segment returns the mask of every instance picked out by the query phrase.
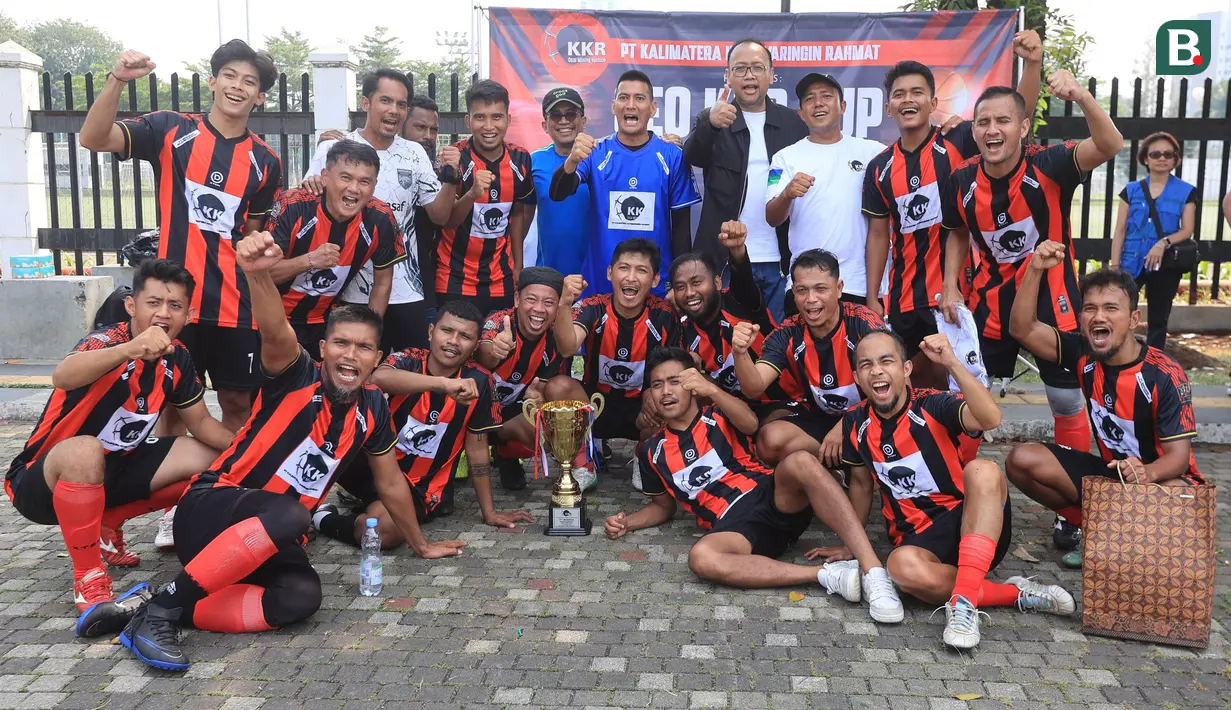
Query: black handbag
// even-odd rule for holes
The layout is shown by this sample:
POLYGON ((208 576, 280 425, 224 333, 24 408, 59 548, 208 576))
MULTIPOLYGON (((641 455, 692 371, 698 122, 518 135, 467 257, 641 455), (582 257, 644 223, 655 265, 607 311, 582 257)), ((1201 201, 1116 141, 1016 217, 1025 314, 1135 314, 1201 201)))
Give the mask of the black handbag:
MULTIPOLYGON (((1166 249, 1159 268, 1163 270, 1177 269, 1183 271, 1190 271, 1195 268, 1199 260, 1199 247, 1194 235, 1188 239, 1171 245, 1166 249)), ((1160 216, 1146 179, 1142 179, 1139 183, 1150 212, 1150 219, 1154 226, 1160 240, 1166 237, 1162 229, 1160 216)))

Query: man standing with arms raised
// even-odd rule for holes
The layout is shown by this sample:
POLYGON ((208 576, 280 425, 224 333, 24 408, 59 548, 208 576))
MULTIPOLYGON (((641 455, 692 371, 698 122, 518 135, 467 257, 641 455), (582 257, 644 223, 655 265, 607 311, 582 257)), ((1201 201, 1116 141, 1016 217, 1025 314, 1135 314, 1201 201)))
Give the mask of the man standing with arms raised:
POLYGON ((207 372, 223 411, 222 425, 235 432, 248 419, 252 391, 261 385, 260 342, 249 298, 247 279, 237 264, 234 246, 243 236, 261 228, 282 184, 282 163, 272 149, 246 127, 251 110, 265 103, 265 94, 277 79, 277 70, 269 54, 255 51, 237 38, 219 47, 210 59, 212 107, 207 115, 188 115, 162 110, 136 118, 115 121, 119 103, 127 83, 147 77, 157 66, 147 55, 128 49, 117 60, 105 86, 90 109, 80 134, 81 145, 93 151, 115 153, 118 159, 142 159, 151 162, 158 187, 160 227, 159 257, 182 263, 198 284, 191 303, 197 315, 180 335, 203 381, 207 372))
MULTIPOLYGON (((342 136, 375 148, 380 161, 374 196, 388 204, 393 211, 407 258, 393 266, 393 283, 384 317, 382 351, 389 352, 415 347, 425 347, 427 343, 427 306, 419 259, 418 236, 415 219, 416 209, 422 207, 434 223, 443 224, 450 217, 456 193, 451 189, 441 190, 441 183, 454 184, 458 181, 460 152, 454 147, 442 148, 439 157, 443 171, 439 180, 430 159, 422 146, 399 136, 410 111, 408 101, 413 88, 405 74, 393 69, 379 69, 363 79, 361 107, 367 114, 365 125, 342 136)), ((341 294, 340 299, 345 303, 368 304, 374 283, 374 272, 371 263, 366 263, 341 294)), ((329 151, 337 141, 324 141, 318 145, 302 186, 317 195, 321 192, 321 173, 325 168, 329 151)))
MULTIPOLYGON (((773 228, 766 222, 764 208, 771 156, 782 149, 807 137, 808 127, 796 112, 766 97, 774 75, 773 59, 767 47, 757 39, 745 39, 734 44, 729 55, 724 87, 717 103, 698 114, 683 149, 687 163, 702 170, 705 196, 694 245, 695 250, 713 255, 721 274, 729 256, 718 237, 722 224, 735 219, 748 227, 747 248, 754 281, 776 322, 783 320, 783 301, 786 281, 783 271, 784 255, 789 257, 787 221, 773 228)), ((723 282, 731 283, 729 274, 723 282)))

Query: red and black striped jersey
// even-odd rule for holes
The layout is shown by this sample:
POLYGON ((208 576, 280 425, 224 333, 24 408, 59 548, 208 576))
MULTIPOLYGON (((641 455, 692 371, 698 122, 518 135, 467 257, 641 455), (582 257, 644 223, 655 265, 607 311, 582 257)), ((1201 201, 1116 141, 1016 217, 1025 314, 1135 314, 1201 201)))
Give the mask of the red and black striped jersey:
POLYGON ((587 392, 600 392, 609 397, 616 393, 632 399, 640 397, 645 377, 645 365, 649 352, 654 348, 679 345, 680 341, 678 316, 666 300, 650 294, 643 312, 634 318, 625 318, 617 315, 611 293, 591 296, 574 305, 574 323, 585 328, 583 383, 587 392))
MULTIPOLYGON (((462 405, 444 393, 428 392, 391 396, 389 403, 397 436, 395 451, 399 465, 412 487, 422 494, 428 513, 443 501, 452 499, 452 480, 464 445, 467 432, 483 433, 500 428, 502 424, 500 404, 492 398, 493 387, 490 374, 473 362, 467 362, 454 377, 472 379, 476 384, 479 396, 468 405, 462 405)), ((427 374, 428 350, 411 349, 389 355, 381 366, 419 374, 427 374)))
POLYGON ((1076 163, 1076 141, 1044 147, 1036 145, 1023 146, 1021 160, 1008 176, 991 179, 984 170, 981 157, 972 158, 955 168, 942 196, 945 229, 967 227, 980 256, 972 281, 971 308, 982 336, 995 340, 1008 337, 1008 320, 1017 289, 1017 275, 1041 240, 1053 240, 1066 245, 1068 257, 1059 268, 1049 269, 1039 291, 1038 319, 1065 332, 1077 329, 1076 315, 1080 308, 1080 297, 1072 257, 1070 210, 1073 193, 1087 176, 1076 163))
POLYGON ((264 217, 271 209, 282 183, 282 165, 275 151, 250 130, 238 138, 224 138, 203 115, 188 115, 170 111, 157 111, 137 118, 118 121, 124 132, 125 148, 116 154, 120 160, 142 159, 151 163, 155 175, 160 229, 159 256, 181 263, 197 280, 191 305, 196 309, 196 322, 255 330, 246 278, 236 262, 234 243, 241 239, 247 219, 264 217))
POLYGON ((530 153, 519 146, 505 142, 503 155, 495 161, 489 161, 472 149, 469 137, 455 144, 461 153, 462 181, 456 188, 459 199, 473 187, 473 175, 476 170, 489 170, 494 176, 488 191, 475 200, 472 210, 454 230, 442 230, 437 252, 436 292, 468 296, 487 296, 497 298, 512 295, 514 291, 512 258, 509 233, 511 211, 516 203, 533 203, 534 193, 530 153))
MULTIPOLYGON (((11 478, 19 469, 42 458, 58 443, 75 436, 93 436, 99 440, 108 456, 122 456, 139 446, 153 430, 161 412, 167 404, 179 408, 187 408, 199 402, 204 392, 187 349, 176 339, 173 354, 152 361, 127 360, 88 385, 71 390, 54 390, 22 452, 12 462, 6 478, 11 478)), ((121 346, 133 340, 130 323, 124 322, 93 331, 78 343, 72 352, 79 353, 121 346)))
MULTIPOLYGON (((1109 462, 1135 456, 1147 465, 1162 457, 1164 442, 1196 437, 1197 432, 1191 386, 1181 365, 1169 355, 1154 347, 1143 346, 1140 355, 1134 362, 1118 367, 1096 360, 1090 353, 1085 338, 1078 333, 1057 331, 1057 345, 1060 365, 1077 374, 1080 386, 1088 402, 1088 411, 1102 457, 1109 462)), ((1205 483, 1190 452, 1189 470, 1182 477, 1196 483, 1205 483)))
POLYGON ((863 212, 874 218, 889 218, 891 257, 888 294, 883 294, 886 312, 892 316, 938 305, 943 288, 944 249, 948 233, 942 223, 941 191, 956 166, 978 153, 970 122, 966 121, 953 128, 948 135, 942 135, 939 128, 933 126, 927 138, 914 152, 905 150, 900 139, 877 156, 867 167, 863 192, 863 212))
POLYGON ((318 197, 300 187, 282 193, 271 211, 267 227, 287 259, 303 256, 328 242, 340 247, 339 262, 335 267, 310 269, 279 285, 288 319, 293 324, 318 324, 324 322, 335 300, 357 276, 366 262, 371 261, 376 270, 386 269, 407 258, 395 216, 387 203, 373 197, 357 216, 346 222, 339 222, 329 215, 323 194, 318 197))
MULTIPOLYGON (((709 324, 703 325, 686 315, 680 317, 681 337, 684 347, 701 358, 704 370, 725 391, 736 396, 743 396, 738 379, 735 374, 733 353, 731 339, 735 326, 742 322, 751 322, 760 326, 760 330, 755 336, 748 352, 754 360, 760 357, 766 337, 774 329, 772 317, 765 308, 752 313, 738 301, 730 297, 730 291, 724 291, 721 310, 709 324)), ((789 371, 783 373, 755 402, 760 403, 802 400, 802 389, 789 371)))
POLYGON ((494 312, 486 319, 480 340, 495 340, 504 330, 504 318, 508 318, 513 327, 514 351, 492 371, 493 389, 493 400, 504 409, 518 404, 522 401, 526 387, 536 379, 545 381, 563 373, 565 360, 559 355, 553 329, 549 328, 537 341, 529 341, 521 333, 516 324, 516 309, 510 308, 494 312))
POLYGON ((361 452, 378 456, 390 452, 396 440, 391 424, 389 408, 381 391, 372 385, 364 385, 355 400, 347 403, 332 404, 321 378, 320 366, 302 347, 297 359, 281 373, 265 378, 247 422, 237 434, 231 446, 204 472, 194 479, 216 485, 265 490, 294 497, 311 512, 327 495, 338 473, 343 471, 361 452))
POLYGON ((640 469, 644 472, 653 471, 654 475, 643 475, 643 492, 650 497, 670 493, 689 512, 694 515, 702 529, 710 529, 740 497, 749 492, 773 472, 754 455, 750 438, 739 431, 721 410, 713 404, 701 408, 689 429, 680 431, 664 428, 639 445, 637 451, 640 469))
POLYGON ((908 404, 893 417, 886 420, 873 411, 870 402, 865 400, 845 415, 842 424, 843 443, 842 458, 846 465, 867 467, 878 479, 890 537, 895 545, 901 544, 903 536, 922 533, 941 515, 955 508, 964 498, 963 470, 968 461, 962 451, 976 449, 968 442, 981 439, 982 432, 967 432, 961 422, 961 413, 966 404, 959 393, 910 388, 908 404))
POLYGON ((809 406, 820 414, 841 414, 862 398, 855 380, 854 358, 856 345, 868 333, 887 329, 884 322, 866 306, 841 302, 842 313, 834 330, 822 337, 815 337, 800 315, 789 317, 766 339, 758 362, 770 365, 780 373, 788 373, 810 392, 809 406))

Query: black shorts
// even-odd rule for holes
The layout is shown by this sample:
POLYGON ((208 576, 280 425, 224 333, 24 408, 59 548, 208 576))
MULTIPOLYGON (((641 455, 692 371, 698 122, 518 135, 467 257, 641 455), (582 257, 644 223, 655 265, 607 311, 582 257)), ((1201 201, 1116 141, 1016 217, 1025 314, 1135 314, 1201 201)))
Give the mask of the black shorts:
MULTIPOLYGON (((126 454, 110 453, 106 455, 103 483, 105 498, 105 508, 110 509, 133 502, 150 498, 152 480, 174 443, 176 436, 159 438, 151 437, 126 454)), ((55 526, 58 522, 53 503, 53 492, 47 485, 44 473, 44 457, 28 464, 16 472, 9 481, 14 507, 22 516, 35 523, 55 526)))
POLYGON ((411 303, 389 304, 384 314, 381 348, 386 355, 412 348, 429 348, 428 333, 428 307, 426 299, 411 303))
POLYGON ((451 301, 464 301, 475 305, 478 309, 482 318, 485 319, 492 312, 513 307, 513 299, 512 295, 502 297, 480 296, 468 296, 457 294, 451 294, 436 292, 437 309, 451 301))
POLYGON ((297 341, 309 354, 313 360, 321 361, 320 341, 324 339, 326 326, 324 323, 312 324, 303 323, 299 324, 292 323, 292 327, 296 335, 297 341))
MULTIPOLYGON (((1108 468, 1108 462, 1099 455, 1092 453, 1080 451, 1058 444, 1047 442, 1041 442, 1056 458, 1062 468, 1066 472, 1076 488, 1078 507, 1082 502, 1082 479, 1088 476, 1100 476, 1119 481, 1119 476, 1114 468, 1108 468)), ((1200 481, 1193 478, 1189 472, 1180 475, 1180 480, 1192 485, 1199 485, 1200 481)))
MULTIPOLYGON (((253 518, 267 511, 273 502, 284 504, 288 501, 299 504, 297 499, 270 491, 230 486, 215 486, 202 482, 189 488, 178 504, 173 528, 177 555, 182 564, 186 565, 228 528, 246 519, 253 518)), ((300 543, 280 546, 276 553, 240 582, 265 587, 276 586, 279 576, 289 571, 302 572, 306 570, 316 577, 304 547, 300 543)), ((308 532, 306 526, 301 534, 308 532)))
POLYGON ((889 316, 887 320, 889 327, 905 342, 908 359, 912 358, 920 352, 920 343, 927 337, 938 333, 935 311, 929 307, 889 316))
MULTIPOLYGON (((379 501, 380 497, 375 486, 373 475, 365 458, 361 457, 353 462, 346 470, 337 477, 336 484, 360 501, 361 509, 365 509, 373 503, 379 501)), ((431 512, 427 511, 426 501, 422 493, 407 482, 413 502, 417 519, 420 524, 429 522, 437 517, 438 507, 431 512)), ((445 494, 446 498, 451 496, 452 486, 447 486, 445 494)))
MULTIPOLYGON (((926 549, 937 557, 942 564, 957 566, 958 562, 959 547, 962 535, 962 517, 965 503, 959 503, 956 507, 939 517, 920 533, 904 535, 897 547, 910 545, 926 549)), ((1012 525, 1010 504, 1006 502, 1003 509, 1003 521, 994 556, 989 571, 996 568, 1006 554, 1011 541, 1012 525)))
POLYGON ((636 442, 640 440, 640 432, 635 421, 642 411, 642 397, 624 397, 621 392, 614 391, 605 395, 605 403, 603 411, 593 424, 592 431, 594 438, 603 439, 624 439, 636 442))
POLYGON ((813 512, 810 507, 793 514, 781 512, 774 503, 774 478, 770 476, 763 479, 750 491, 737 500, 713 526, 708 534, 727 532, 739 533, 751 543, 752 554, 775 558, 780 556, 797 541, 813 520, 813 512))
POLYGON ((186 326, 180 334, 179 339, 186 347, 191 355, 198 374, 203 382, 208 378, 212 387, 217 390, 251 391, 260 387, 263 377, 261 365, 260 336, 256 329, 223 328, 215 325, 198 323, 186 326))
POLYGON ((777 412, 784 411, 789 414, 802 413, 804 410, 804 406, 801 402, 790 400, 792 401, 756 402, 749 402, 749 407, 757 417, 760 425, 763 426, 767 423, 766 420, 777 412))
MULTIPOLYGON (((1017 368, 1017 357, 1021 349, 1020 343, 1005 333, 1002 338, 993 340, 980 335, 980 346, 985 366, 991 378, 1013 377, 1017 368)), ((1075 389, 1080 386, 1076 375, 1055 363, 1036 358, 1036 363, 1041 378, 1045 385, 1063 389, 1075 389)))
POLYGON ((800 407, 790 415, 776 421, 788 422, 796 426, 819 443, 826 437, 835 426, 841 422, 843 415, 816 412, 805 407, 800 407))

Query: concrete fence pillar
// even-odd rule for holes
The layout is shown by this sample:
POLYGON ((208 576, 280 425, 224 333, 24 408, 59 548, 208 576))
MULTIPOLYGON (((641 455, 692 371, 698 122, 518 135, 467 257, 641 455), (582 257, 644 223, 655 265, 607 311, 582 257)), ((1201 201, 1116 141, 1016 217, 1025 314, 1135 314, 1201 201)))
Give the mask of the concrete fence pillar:
POLYGON ((13 41, 0 43, 0 207, 0 273, 5 280, 11 278, 9 257, 37 254, 37 229, 49 226, 43 139, 41 135, 32 132, 30 112, 39 108, 39 85, 43 67, 43 59, 13 41))
POLYGON ((343 47, 338 49, 314 52, 309 55, 309 62, 312 66, 314 102, 314 122, 317 138, 325 131, 331 129, 350 130, 349 113, 357 109, 356 73, 358 66, 356 57, 343 47))

